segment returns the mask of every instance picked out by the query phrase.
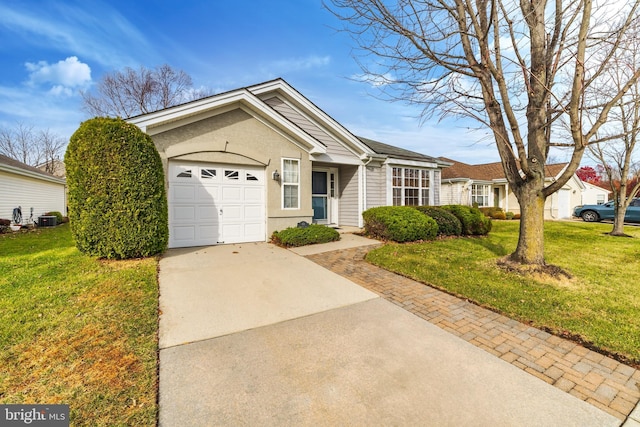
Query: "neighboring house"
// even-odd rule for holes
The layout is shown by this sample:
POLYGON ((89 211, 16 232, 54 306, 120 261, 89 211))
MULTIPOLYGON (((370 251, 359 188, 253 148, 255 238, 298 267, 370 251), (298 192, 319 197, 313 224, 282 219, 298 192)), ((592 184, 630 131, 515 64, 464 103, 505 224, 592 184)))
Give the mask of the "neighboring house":
POLYGON ((55 159, 50 163, 45 163, 37 165, 36 167, 41 170, 45 172, 49 172, 53 175, 60 178, 66 178, 66 169, 63 160, 59 159, 55 159))
POLYGON ((65 194, 66 184, 65 179, 59 178, 6 156, 0 155, 0 219, 12 219, 13 210, 18 207, 22 209, 23 225, 30 221, 31 209, 33 209, 33 221, 37 222, 39 216, 51 211, 57 211, 66 216, 66 198, 65 194))
MULTIPOLYGON (((443 171, 440 200, 442 204, 455 204, 472 205, 476 204, 480 207, 500 207, 506 212, 520 213, 520 208, 514 193, 510 189, 500 162, 472 165, 440 157, 440 159, 454 164, 443 171)), ((561 189, 547 198, 544 213, 546 219, 554 219, 571 218, 574 207, 583 203, 584 200, 599 197, 597 191, 586 187, 584 183, 574 174, 561 189)), ((556 179, 566 167, 567 163, 546 165, 545 178, 548 182, 556 179)))
POLYGON ((582 182, 585 188, 582 193, 581 205, 588 205, 603 204, 610 200, 611 191, 599 186, 583 181, 582 182))
POLYGON ((445 161, 356 136, 281 79, 231 91, 127 120, 151 136, 162 159, 168 187, 170 247, 180 247, 267 240, 273 231, 295 226, 301 222, 325 224, 335 226, 362 226, 362 212, 371 207, 386 205, 439 205, 441 169, 450 164, 445 161))

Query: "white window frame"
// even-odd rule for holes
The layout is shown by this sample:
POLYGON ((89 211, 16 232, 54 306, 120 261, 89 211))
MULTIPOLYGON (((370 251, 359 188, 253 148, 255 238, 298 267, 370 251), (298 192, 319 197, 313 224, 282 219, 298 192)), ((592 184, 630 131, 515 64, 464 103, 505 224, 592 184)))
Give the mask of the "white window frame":
POLYGON ((489 202, 491 185, 487 184, 472 184, 471 193, 471 203, 472 207, 476 202, 478 207, 488 207, 490 206, 489 202), (479 203, 478 200, 479 198, 483 200, 483 203, 479 203), (480 194, 478 191, 480 188, 480 194))
POLYGON ((418 204, 415 206, 427 206, 431 204, 430 197, 430 189, 432 181, 431 169, 408 166, 398 166, 391 167, 391 204, 395 206, 405 206, 407 198, 406 190, 417 190, 418 204), (400 170, 400 176, 395 174, 396 170, 400 170), (411 170, 410 176, 406 175, 408 170, 411 170), (395 204, 399 197, 400 204, 395 204), (428 186, 423 186, 426 180, 428 186), (422 176, 426 172, 426 179, 422 176), (406 185, 409 183, 417 185, 406 185), (399 181, 400 185, 396 185, 399 181), (425 196, 426 189, 426 198, 425 196))
POLYGON ((282 158, 281 163, 281 168, 282 172, 281 177, 282 184, 281 199, 281 205, 283 210, 300 210, 300 159, 288 158, 282 158), (289 207, 285 206, 286 199, 285 196, 286 191, 285 190, 286 187, 294 187, 296 191, 297 195, 297 206, 294 207, 292 206, 289 207), (289 175, 285 168, 285 164, 289 162, 295 164, 297 168, 295 172, 295 176, 298 181, 288 181, 289 175))

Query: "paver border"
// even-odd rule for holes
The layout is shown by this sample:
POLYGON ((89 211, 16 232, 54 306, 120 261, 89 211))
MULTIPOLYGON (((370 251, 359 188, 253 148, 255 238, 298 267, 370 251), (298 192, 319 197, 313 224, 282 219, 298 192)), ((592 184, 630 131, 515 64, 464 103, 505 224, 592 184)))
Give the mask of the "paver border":
POLYGON ((640 371, 571 341, 530 326, 432 287, 367 263, 364 259, 367 252, 380 245, 372 245, 313 254, 306 257, 318 264, 349 279, 414 314, 540 379, 574 396, 599 408, 623 421, 630 419, 640 422, 640 371))

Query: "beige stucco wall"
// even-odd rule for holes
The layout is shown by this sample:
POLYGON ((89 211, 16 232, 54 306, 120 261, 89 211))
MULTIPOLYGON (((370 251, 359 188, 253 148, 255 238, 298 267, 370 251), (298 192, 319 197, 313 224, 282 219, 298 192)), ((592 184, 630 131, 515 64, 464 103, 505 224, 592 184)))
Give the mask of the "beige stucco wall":
POLYGON ((263 166, 265 170, 266 182, 266 194, 267 238, 273 231, 292 226, 303 220, 310 222, 313 215, 311 204, 311 163, 308 152, 303 148, 241 109, 236 109, 231 111, 197 121, 163 132, 152 134, 152 138, 161 156, 166 176, 169 159, 175 159, 217 163, 263 166), (282 209, 282 184, 272 179, 272 173, 276 170, 282 174, 282 158, 296 159, 300 160, 300 209, 282 209))

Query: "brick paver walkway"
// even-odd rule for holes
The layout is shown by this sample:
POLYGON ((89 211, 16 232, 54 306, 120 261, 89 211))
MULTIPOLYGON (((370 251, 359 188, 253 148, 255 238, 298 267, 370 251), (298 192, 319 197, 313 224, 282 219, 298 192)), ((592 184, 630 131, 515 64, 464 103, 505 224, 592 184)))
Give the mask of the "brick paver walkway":
POLYGON ((596 406, 622 420, 626 419, 640 399, 640 371, 574 343, 521 323, 436 289, 374 266, 364 261, 365 254, 375 246, 334 251, 308 256, 310 260, 345 277, 418 316, 473 344, 554 386, 596 406))

